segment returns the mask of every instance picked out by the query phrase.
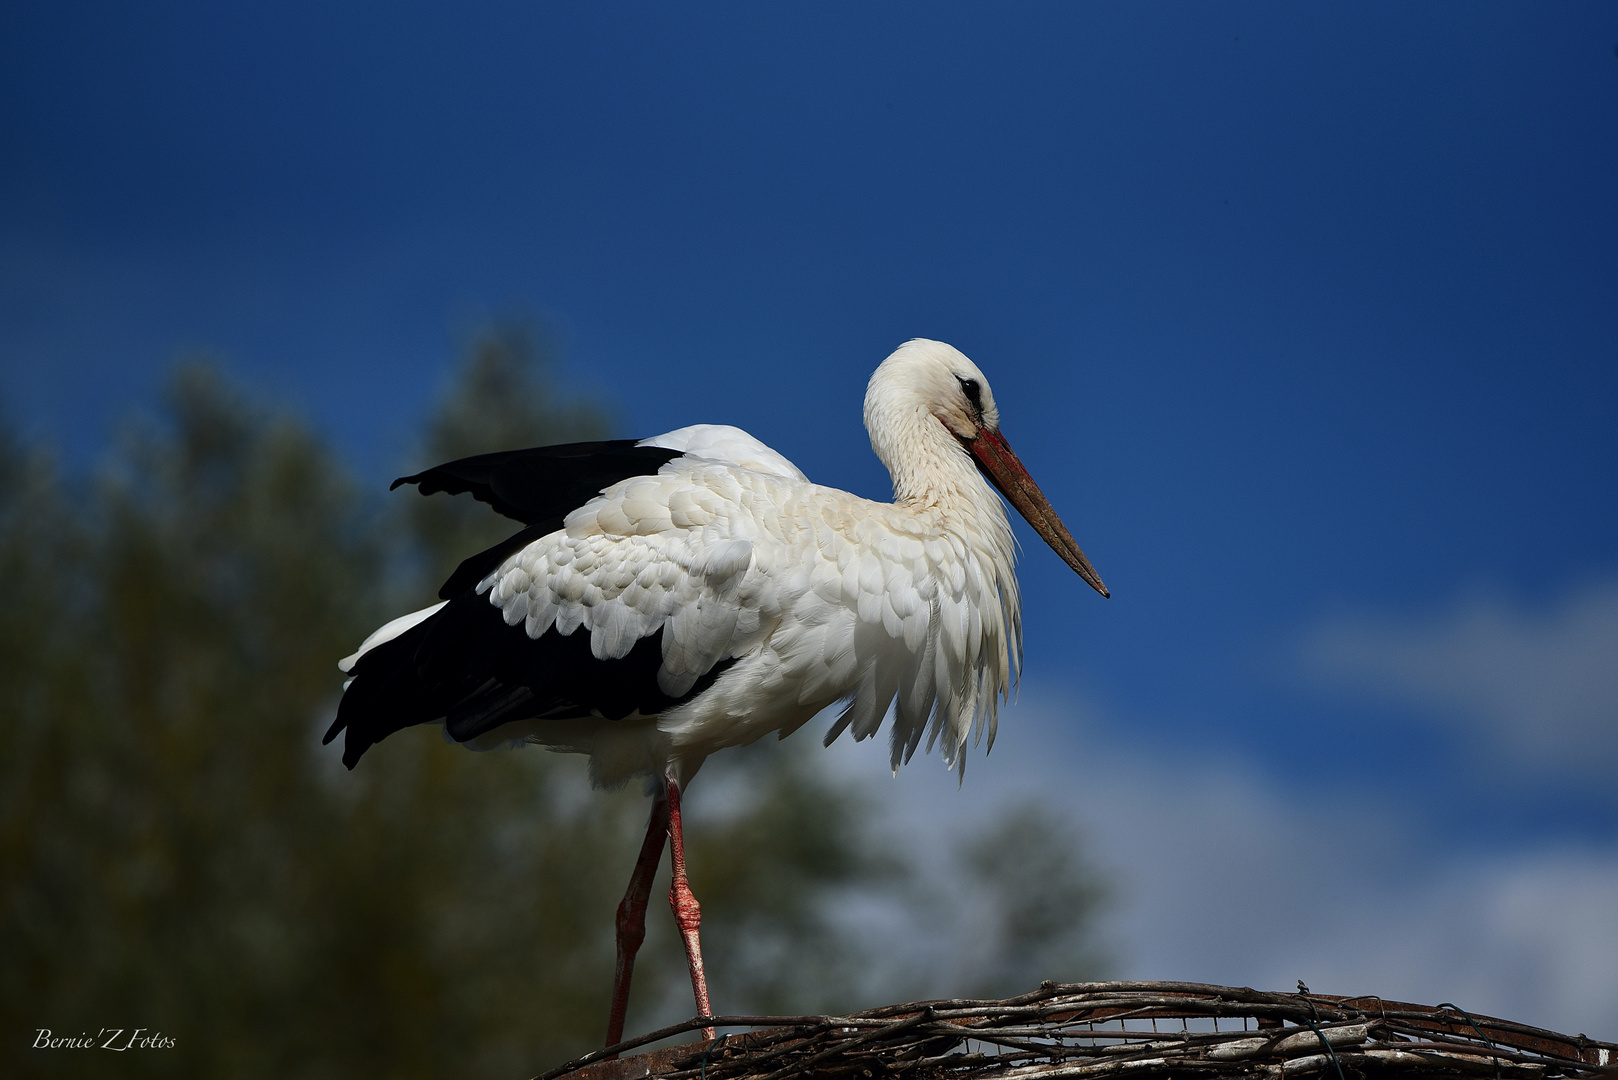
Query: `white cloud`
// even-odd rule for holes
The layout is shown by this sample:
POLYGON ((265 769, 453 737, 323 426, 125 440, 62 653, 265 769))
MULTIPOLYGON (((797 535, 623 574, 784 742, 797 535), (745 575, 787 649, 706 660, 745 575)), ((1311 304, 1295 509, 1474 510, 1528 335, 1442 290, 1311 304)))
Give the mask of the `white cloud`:
MULTIPOLYGON (((1099 724, 1081 706, 1020 706, 1007 714, 994 754, 972 761, 963 790, 935 759, 919 760, 890 780, 884 749, 844 742, 832 747, 826 764, 840 775, 855 777, 879 810, 873 828, 886 828, 925 858, 949 837, 969 831, 998 808, 1036 795, 1078 824, 1093 856, 1123 887, 1106 927, 1126 977, 1195 980, 1289 991, 1300 977, 1319 993, 1370 994, 1431 1004, 1452 1000, 1467 1010, 1604 1038, 1618 1037, 1618 843, 1581 851, 1526 849, 1487 856, 1447 855, 1440 837, 1397 809, 1339 792, 1328 799, 1299 800, 1239 762, 1176 757, 1131 742, 1118 724, 1099 724)), ((908 932, 923 938, 943 928, 913 923, 908 932)), ((886 935, 904 920, 883 923, 886 935)))
POLYGON ((1312 676, 1372 696, 1434 710, 1478 731, 1512 764, 1585 772, 1608 771, 1618 762, 1618 582, 1606 582, 1577 591, 1552 610, 1528 611, 1497 600, 1469 600, 1440 615, 1412 620, 1386 616, 1343 618, 1322 625, 1305 638, 1304 665, 1312 676))
POLYGON ((1447 999, 1475 1011, 1607 1039, 1618 1033, 1618 850, 1558 850, 1523 852, 1491 859, 1456 863, 1432 874, 1415 877, 1400 889, 1374 889, 1358 899, 1365 909, 1345 913, 1341 932, 1351 948, 1284 955, 1278 959, 1318 965, 1317 983, 1331 979, 1346 986, 1431 1003, 1447 999))

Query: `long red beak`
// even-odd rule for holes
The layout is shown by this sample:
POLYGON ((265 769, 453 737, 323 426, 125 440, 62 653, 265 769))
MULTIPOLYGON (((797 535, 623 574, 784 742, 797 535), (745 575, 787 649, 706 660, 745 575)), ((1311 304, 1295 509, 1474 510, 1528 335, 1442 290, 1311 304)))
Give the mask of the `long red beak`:
POLYGON ((1001 493, 1021 514, 1058 555, 1103 597, 1110 597, 1110 593, 1081 549, 999 431, 982 430, 975 438, 963 441, 986 475, 1001 493))

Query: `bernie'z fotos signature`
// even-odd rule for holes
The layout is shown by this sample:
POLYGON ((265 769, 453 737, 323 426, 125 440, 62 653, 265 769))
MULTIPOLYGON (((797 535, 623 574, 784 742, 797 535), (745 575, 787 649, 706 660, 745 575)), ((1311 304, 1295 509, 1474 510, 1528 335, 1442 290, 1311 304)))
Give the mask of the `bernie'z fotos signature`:
POLYGON ((127 1029, 103 1028, 93 1037, 85 1033, 75 1036, 55 1036, 51 1029, 41 1028, 36 1030, 33 1049, 99 1049, 116 1051, 173 1049, 177 1044, 176 1038, 162 1035, 160 1031, 145 1028, 127 1029))

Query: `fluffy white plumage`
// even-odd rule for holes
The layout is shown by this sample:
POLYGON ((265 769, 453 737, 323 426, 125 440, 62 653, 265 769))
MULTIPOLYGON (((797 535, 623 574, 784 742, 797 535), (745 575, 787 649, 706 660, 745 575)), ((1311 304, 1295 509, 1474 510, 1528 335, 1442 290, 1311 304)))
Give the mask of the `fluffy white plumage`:
POLYGON ((559 633, 587 632, 597 659, 622 657, 641 638, 664 631, 660 689, 676 698, 724 657, 738 659, 705 693, 656 717, 632 717, 608 725, 598 720, 522 721, 490 732, 473 745, 491 745, 519 738, 591 755, 593 779, 606 786, 671 765, 684 783, 711 752, 774 732, 785 735, 840 699, 851 698, 826 740, 849 728, 857 740, 872 736, 895 701, 891 762, 896 770, 924 738, 940 743, 946 764, 964 770, 964 749, 973 729, 994 735, 998 702, 1014 680, 1020 640, 1012 535, 1000 500, 939 415, 936 399, 961 397, 959 379, 975 379, 982 387, 983 423, 997 422, 983 373, 951 346, 918 339, 900 348, 872 375, 865 413, 873 444, 894 477, 896 502, 878 503, 809 482, 787 459, 736 428, 694 425, 644 442, 685 452, 656 474, 619 482, 568 516, 564 527, 513 554, 477 588, 534 639, 554 625, 559 633))

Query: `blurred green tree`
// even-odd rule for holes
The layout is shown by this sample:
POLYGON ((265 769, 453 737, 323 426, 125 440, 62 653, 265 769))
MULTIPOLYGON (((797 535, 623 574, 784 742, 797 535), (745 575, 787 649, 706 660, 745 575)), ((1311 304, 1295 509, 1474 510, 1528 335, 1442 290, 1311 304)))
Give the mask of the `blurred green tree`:
MULTIPOLYGON (((94 483, 73 482, 0 430, 0 567, 9 593, 0 613, 0 1067, 4 1075, 234 1076, 522 1076, 597 1045, 604 1027, 612 957, 612 915, 637 849, 647 807, 639 791, 590 793, 577 762, 538 752, 470 754, 446 746, 434 728, 407 729, 372 750, 353 774, 317 745, 342 686, 334 664, 384 618, 431 602, 439 581, 463 555, 515 528, 472 501, 397 495, 388 510, 361 496, 333 453, 297 421, 253 407, 206 363, 176 373, 162 421, 132 428, 94 483), (32 1051, 35 1030, 95 1035, 108 1024, 159 1031, 176 1043, 163 1052, 32 1051)), ((831 897, 861 887, 905 904, 917 872, 857 827, 861 806, 803 755, 771 742, 714 761, 703 777, 733 795, 693 804, 691 856, 717 994, 733 1009, 851 1008, 846 989, 870 960, 833 920, 831 897)), ((505 326, 476 339, 420 450, 421 464, 503 447, 603 436, 605 412, 553 392, 544 337, 505 326)), ((668 919, 654 910, 629 1023, 690 1014, 682 958, 668 919)), ((983 861, 978 878, 1025 903, 1009 915, 1012 947, 1032 955, 1061 914, 1039 904, 1043 882, 983 861)))
POLYGON ((1111 894, 1094 868, 1083 857, 1071 827, 1040 802, 1026 802, 1009 808, 961 845, 958 858, 966 879, 987 901, 969 992, 972 996, 1001 997, 1025 992, 1047 978, 1064 982, 1095 978, 1111 965, 1095 934, 1095 920, 1111 894))

